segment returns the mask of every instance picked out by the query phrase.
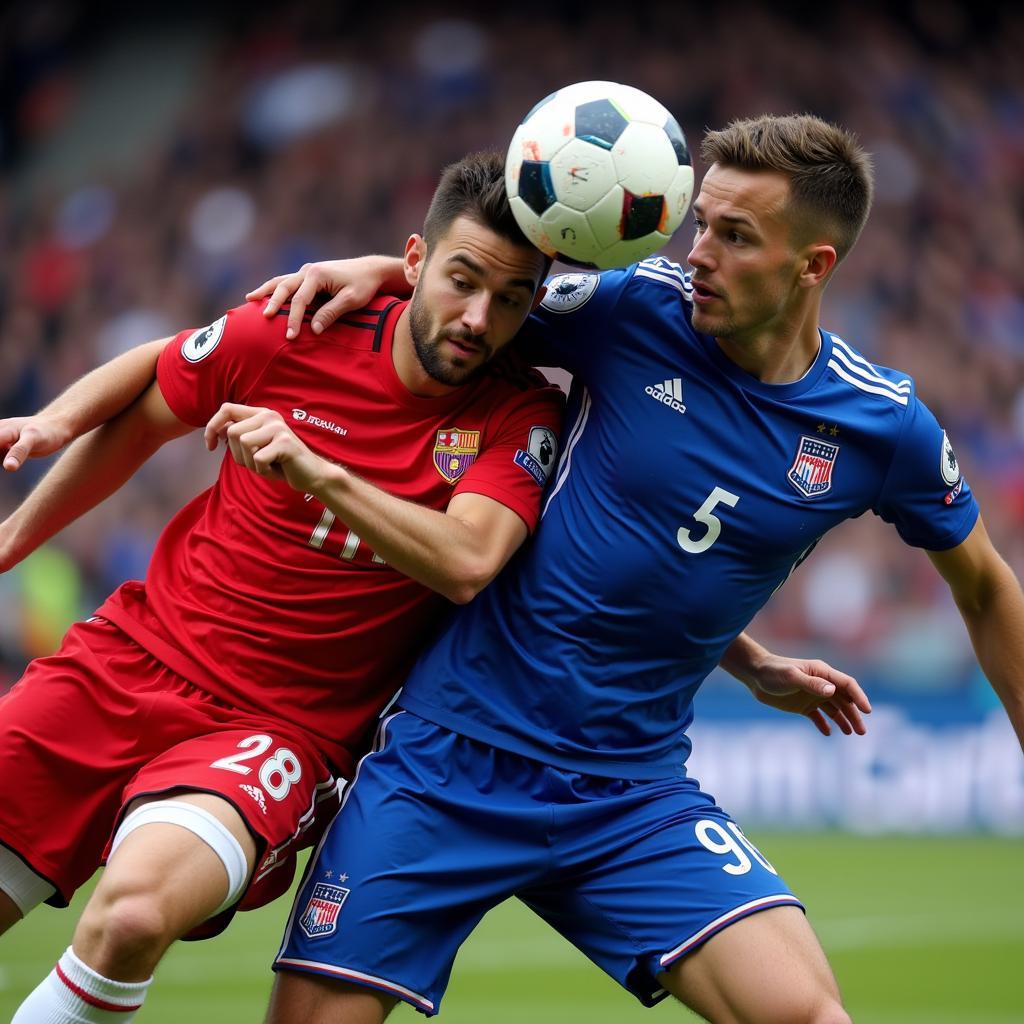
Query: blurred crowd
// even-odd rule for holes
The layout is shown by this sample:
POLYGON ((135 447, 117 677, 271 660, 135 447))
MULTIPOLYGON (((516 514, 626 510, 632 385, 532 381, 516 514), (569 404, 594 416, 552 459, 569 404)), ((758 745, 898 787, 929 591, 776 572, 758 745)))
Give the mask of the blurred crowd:
MULTIPOLYGON (((103 10, 43 0, 0 14, 0 416, 31 412, 88 368, 138 342, 208 323, 265 278, 316 258, 398 250, 418 227, 441 166, 472 148, 503 148, 519 120, 540 97, 571 81, 600 78, 627 82, 653 93, 675 113, 696 152, 703 129, 762 112, 812 111, 852 128, 875 157, 878 196, 868 229, 827 292, 825 324, 875 361, 907 370, 948 431, 999 548, 1024 576, 1024 179, 1024 16, 1010 7, 919 0, 895 16, 870 3, 799 4, 771 11, 755 3, 550 6, 528 2, 482 10, 473 4, 425 4, 398 18, 394 9, 321 1, 248 8, 244 18, 185 4, 132 26, 180 44, 194 34, 193 71, 132 151, 129 124, 112 119, 102 127, 118 157, 42 173, 40 154, 80 129, 82 101, 115 58, 123 21, 103 10)), ((827 539, 755 623, 754 634, 787 650, 827 655, 883 692, 986 701, 958 615, 924 555, 904 548, 890 527, 861 520, 827 539)), ((156 534, 172 511, 213 479, 217 461, 194 435, 163 450, 124 490, 0 582, 0 687, 13 680, 28 657, 51 650, 71 618, 89 610, 123 578, 142 576, 156 534)), ((35 465, 0 480, 0 513, 11 509, 45 466, 35 465)), ((151 68, 124 76, 125 93, 159 89, 151 68)), ((690 234, 684 226, 666 254, 684 263, 690 234)))

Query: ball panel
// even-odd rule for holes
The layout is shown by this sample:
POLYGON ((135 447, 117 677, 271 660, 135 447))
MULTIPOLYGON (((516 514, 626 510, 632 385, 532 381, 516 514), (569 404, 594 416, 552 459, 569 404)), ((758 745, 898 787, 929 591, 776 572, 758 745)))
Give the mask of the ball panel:
POLYGON ((603 248, 609 248, 621 240, 621 227, 624 196, 624 190, 617 184, 585 213, 595 237, 603 248))
POLYGON ((575 114, 575 132, 576 136, 606 150, 611 150, 625 130, 629 122, 611 99, 603 98, 578 105, 575 114))
POLYGON ((670 141, 661 128, 650 124, 634 123, 623 133, 611 152, 620 185, 637 195, 662 194, 669 188, 675 177, 678 166, 675 153, 670 141))
POLYGON ((664 198, 660 195, 648 196, 637 196, 626 189, 623 201, 621 238, 626 241, 638 240, 664 226, 666 215, 664 198))
POLYGON ((523 160, 521 164, 518 186, 518 195, 539 217, 558 200, 552 180, 551 165, 546 161, 523 160))
POLYGON ((517 223, 529 241, 548 256, 554 256, 554 251, 550 246, 543 243, 546 236, 540 225, 540 219, 528 205, 519 196, 512 196, 509 200, 512 211, 517 223))
POLYGON ((575 210, 587 210, 616 184, 616 168, 610 153, 580 138, 575 138, 564 145, 550 161, 550 177, 555 197, 558 201, 575 210))
POLYGON ((690 166, 692 162, 690 156, 689 149, 682 131, 677 121, 672 115, 668 114, 663 129, 671 144, 680 166, 690 166))
POLYGON ((691 166, 685 165, 678 168, 673 181, 665 193, 665 197, 667 212, 667 220, 663 230, 670 234, 679 228, 685 218, 691 200, 694 182, 694 173, 691 166))
POLYGON ((549 245, 563 260, 568 257, 569 261, 591 265, 595 259, 599 257, 602 247, 595 237, 585 214, 558 203, 550 209, 540 219, 540 226, 549 245))

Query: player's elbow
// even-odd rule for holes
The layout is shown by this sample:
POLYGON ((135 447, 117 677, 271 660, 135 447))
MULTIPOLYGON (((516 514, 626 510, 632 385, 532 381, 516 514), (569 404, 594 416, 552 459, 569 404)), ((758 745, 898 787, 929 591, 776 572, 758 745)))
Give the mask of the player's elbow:
POLYGON ((495 565, 489 560, 482 558, 465 558, 458 565, 452 567, 443 590, 444 596, 453 603, 461 605, 469 603, 493 580, 501 565, 495 565))

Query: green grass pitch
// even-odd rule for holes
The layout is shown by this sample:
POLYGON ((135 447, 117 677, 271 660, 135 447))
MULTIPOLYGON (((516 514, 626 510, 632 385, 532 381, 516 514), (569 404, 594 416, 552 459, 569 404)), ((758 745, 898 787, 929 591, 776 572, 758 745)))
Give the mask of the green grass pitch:
MULTIPOLYGON (((863 838, 840 835, 786 835, 767 833, 756 836, 760 846, 808 905, 810 917, 830 957, 854 1021, 863 1024, 1024 1024, 1024 840, 986 837, 863 838)), ((439 1018, 449 1024, 518 1024, 527 1019, 542 1024, 628 1024, 694 1018, 670 1002, 646 1011, 559 937, 513 901, 494 911, 462 950, 439 1018)), ((288 906, 283 902, 259 912, 239 916, 227 934, 209 942, 177 945, 159 969, 154 989, 138 1019, 147 1024, 179 1024, 184 1020, 255 1024, 262 1020, 270 978, 268 966, 288 906)), ((31 989, 70 939, 74 914, 43 908, 0 941, 0 1020, 9 1020, 24 993, 31 989)), ((390 1019, 411 1022, 419 1015, 403 1006, 390 1019)))

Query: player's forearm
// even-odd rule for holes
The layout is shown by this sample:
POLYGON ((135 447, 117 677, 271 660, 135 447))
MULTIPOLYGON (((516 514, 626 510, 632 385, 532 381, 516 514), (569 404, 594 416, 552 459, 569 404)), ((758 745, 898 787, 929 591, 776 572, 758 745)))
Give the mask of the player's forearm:
POLYGON ((455 516, 400 499, 353 475, 342 467, 330 466, 322 483, 314 489, 315 495, 390 566, 457 603, 468 603, 494 576, 502 566, 494 564, 478 532, 455 516))
POLYGON ((129 410, 76 440, 17 508, 0 526, 0 571, 8 570, 73 521, 117 490, 167 438, 140 425, 139 418, 129 410))
POLYGON ((147 389, 155 377, 157 358, 169 339, 164 338, 138 346, 93 370, 75 382, 37 414, 50 418, 66 433, 66 443, 84 434, 122 412, 147 389))
POLYGON ((1023 749, 1024 745, 1024 593, 1009 567, 1004 567, 982 599, 970 603, 960 602, 960 609, 980 666, 1003 704, 1023 749))
POLYGON ((753 691, 757 689, 759 668, 771 653, 745 632, 740 634, 724 652, 719 663, 722 668, 753 691))

